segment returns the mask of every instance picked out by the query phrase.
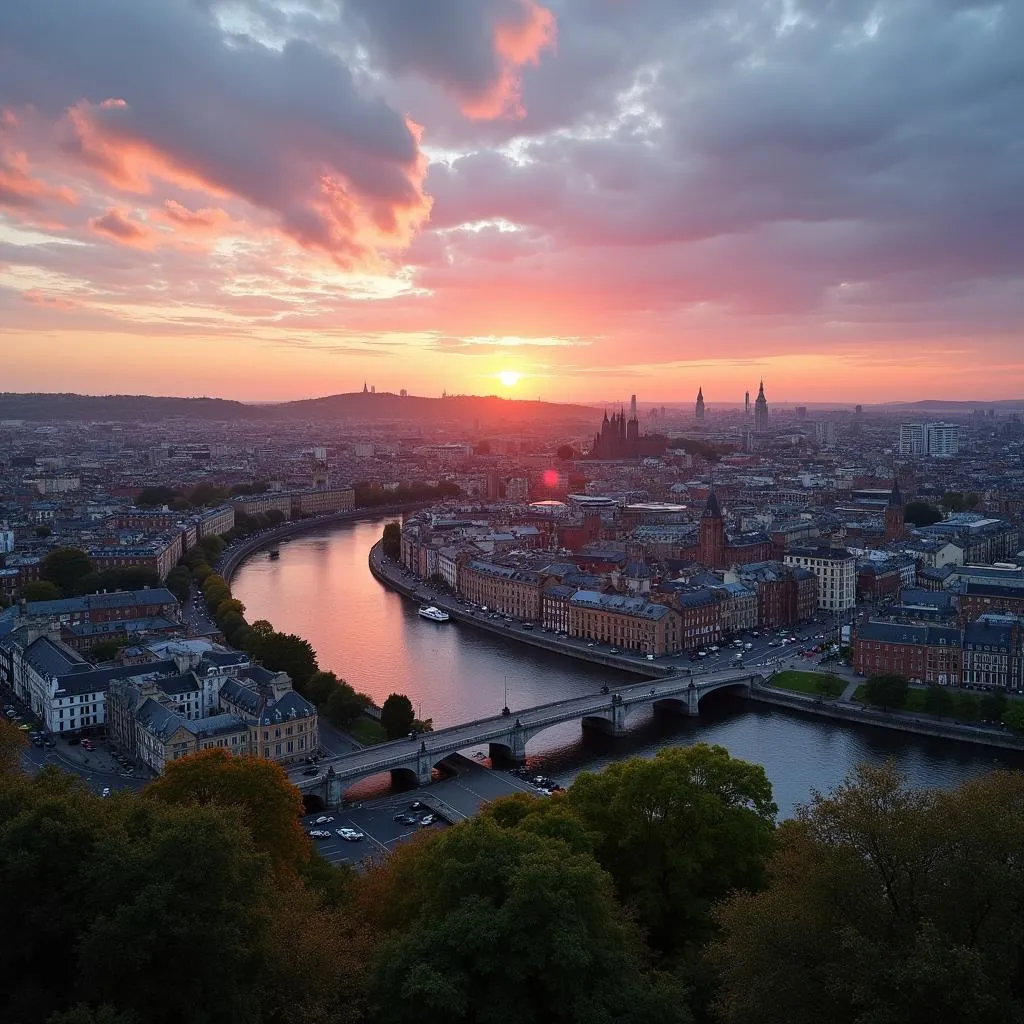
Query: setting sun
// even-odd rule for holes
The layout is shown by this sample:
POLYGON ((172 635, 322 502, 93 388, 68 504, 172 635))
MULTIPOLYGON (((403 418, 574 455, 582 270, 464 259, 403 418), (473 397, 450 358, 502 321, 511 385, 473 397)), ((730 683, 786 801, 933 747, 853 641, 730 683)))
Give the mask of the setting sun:
POLYGON ((498 373, 497 376, 502 385, 508 388, 514 387, 522 378, 524 375, 516 371, 507 370, 498 373))

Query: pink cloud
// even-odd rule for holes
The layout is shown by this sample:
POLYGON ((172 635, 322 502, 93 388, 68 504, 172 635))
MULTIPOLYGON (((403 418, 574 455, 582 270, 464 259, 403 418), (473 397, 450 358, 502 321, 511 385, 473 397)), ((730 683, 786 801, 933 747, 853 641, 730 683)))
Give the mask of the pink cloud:
MULTIPOLYGON (((18 117, 10 110, 0 110, 0 207, 25 214, 25 211, 37 211, 40 207, 54 202, 72 206, 77 200, 76 194, 71 188, 52 185, 34 174, 26 153, 14 145, 13 136, 19 125, 18 117)), ((32 219, 38 222, 38 215, 33 215, 32 219)))
POLYGON ((131 219, 130 212, 112 206, 102 215, 90 220, 89 223, 94 231, 116 242, 142 248, 152 248, 156 241, 154 233, 147 227, 131 219))

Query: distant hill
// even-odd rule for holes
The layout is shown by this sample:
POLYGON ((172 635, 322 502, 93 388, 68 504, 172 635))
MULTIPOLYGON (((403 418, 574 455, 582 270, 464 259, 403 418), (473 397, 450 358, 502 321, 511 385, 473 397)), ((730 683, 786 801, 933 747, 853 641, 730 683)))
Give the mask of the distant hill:
POLYGON ((873 408, 934 410, 967 411, 980 408, 1015 409, 1024 409, 1024 399, 1006 400, 925 400, 906 402, 896 402, 880 403, 873 408))
POLYGON ((493 396, 456 396, 439 398, 358 392, 276 404, 249 404, 216 398, 183 398, 128 395, 90 396, 71 394, 30 394, 0 393, 0 420, 99 422, 149 422, 178 418, 214 421, 290 421, 416 422, 421 424, 464 423, 490 428, 537 422, 546 423, 597 420, 601 410, 584 406, 509 399, 493 396))

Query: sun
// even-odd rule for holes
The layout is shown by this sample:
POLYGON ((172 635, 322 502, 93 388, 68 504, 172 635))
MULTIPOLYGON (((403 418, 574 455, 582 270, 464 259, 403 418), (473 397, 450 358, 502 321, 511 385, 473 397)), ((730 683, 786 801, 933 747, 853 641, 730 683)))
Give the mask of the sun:
POLYGON ((519 372, 508 370, 499 372, 496 376, 504 387, 511 388, 518 384, 524 375, 519 372))

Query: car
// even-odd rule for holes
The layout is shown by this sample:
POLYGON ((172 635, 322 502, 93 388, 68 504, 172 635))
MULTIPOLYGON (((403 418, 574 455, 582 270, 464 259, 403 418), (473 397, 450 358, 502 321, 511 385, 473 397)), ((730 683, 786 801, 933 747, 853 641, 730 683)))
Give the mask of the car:
POLYGON ((593 648, 595 647, 595 643, 591 642, 588 642, 586 646, 589 648, 593 648))
POLYGON ((321 815, 315 819, 314 824, 319 825, 329 823, 334 821, 334 817, 327 815, 321 815))
POLYGON ((417 800, 410 804, 409 810, 414 812, 427 810, 427 805, 421 801, 417 800))
POLYGON ((91 752, 94 750, 94 746, 90 739, 83 739, 81 742, 81 746, 86 750, 91 752))
POLYGON ((312 830, 307 833, 311 838, 321 840, 331 838, 331 833, 326 830, 312 830))
POLYGON ((350 828, 339 828, 334 833, 345 841, 352 842, 361 840, 365 838, 365 834, 358 830, 350 828))
POLYGON ((436 819, 433 814, 427 814, 420 821, 420 826, 425 827, 432 825, 436 819))
POLYGON ((47 735, 44 739, 44 746, 51 748, 55 747, 55 741, 52 735, 47 735))
POLYGON ((34 727, 29 723, 21 723, 18 728, 22 731, 26 731, 26 732, 30 731, 34 727))
POLYGON ((655 660, 655 655, 651 653, 649 653, 645 656, 647 660, 651 661, 655 660))
POLYGON ((111 791, 109 787, 104 787, 101 793, 101 797, 106 798, 111 795, 111 791))
POLYGON ((302 775, 309 777, 318 776, 320 773, 320 769, 314 766, 309 766, 303 770, 302 775))
POLYGON ((37 747, 43 747, 44 743, 43 739, 38 733, 30 735, 30 742, 37 747))
POLYGON ((619 654, 621 653, 619 649, 614 647, 612 649, 611 647, 609 653, 615 655, 619 654))
POLYGON ((394 815, 394 822, 404 825, 415 825, 418 819, 412 815, 404 812, 394 815))

